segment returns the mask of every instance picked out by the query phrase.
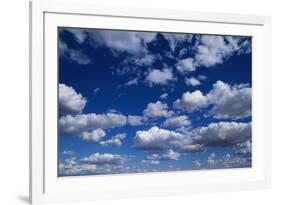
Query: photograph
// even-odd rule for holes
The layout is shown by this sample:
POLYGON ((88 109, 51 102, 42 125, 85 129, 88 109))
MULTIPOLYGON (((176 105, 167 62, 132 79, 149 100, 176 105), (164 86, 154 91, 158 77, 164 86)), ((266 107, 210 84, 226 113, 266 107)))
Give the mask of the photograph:
POLYGON ((181 33, 161 31, 121 30, 94 28, 59 27, 57 29, 57 50, 58 68, 57 91, 58 115, 57 124, 58 156, 57 177, 167 172, 223 169, 252 168, 252 36, 247 36, 200 33, 181 33))

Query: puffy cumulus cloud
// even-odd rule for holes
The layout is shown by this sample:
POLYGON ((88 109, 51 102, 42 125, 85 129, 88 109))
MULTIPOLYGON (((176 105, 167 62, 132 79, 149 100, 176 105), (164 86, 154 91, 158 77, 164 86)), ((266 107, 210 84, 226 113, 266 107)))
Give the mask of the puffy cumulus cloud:
POLYGON ((207 97, 203 95, 201 91, 197 90, 196 91, 189 93, 191 92, 187 92, 183 94, 181 99, 177 99, 173 104, 173 106, 174 108, 188 111, 188 112, 195 111, 208 106, 208 102, 209 102, 207 97))
POLYGON ((164 127, 178 127, 189 126, 191 123, 187 116, 185 115, 180 115, 182 116, 177 116, 171 117, 165 120, 163 124, 164 127))
POLYGON ((59 110, 60 114, 72 114, 72 115, 81 113, 85 106, 87 102, 86 98, 84 98, 81 94, 76 92, 73 88, 64 84, 59 84, 59 110))
POLYGON ((126 138, 126 134, 124 133, 120 133, 109 139, 108 140, 100 141, 99 144, 103 146, 107 146, 111 145, 122 146, 122 140, 126 138))
POLYGON ((194 77, 188 78, 186 76, 185 80, 185 84, 187 85, 196 86, 201 85, 201 84, 200 80, 194 77))
POLYGON ((176 65, 177 70, 181 72, 182 73, 191 72, 196 70, 196 67, 195 62, 193 58, 185 58, 187 59, 178 60, 177 64, 176 65))
POLYGON ((132 126, 137 126, 142 125, 142 116, 132 115, 128 115, 128 124, 132 126))
POLYGON ((116 154, 106 153, 102 154, 98 153, 95 153, 89 156, 90 157, 85 157, 80 160, 82 162, 86 164, 94 164, 98 165, 109 164, 122 164, 129 159, 127 157, 116 154))
POLYGON ((231 86, 221 81, 217 81, 213 86, 213 89, 209 92, 208 97, 210 101, 214 106, 212 110, 211 109, 211 114, 213 114, 215 118, 222 119, 228 118, 235 119, 239 119, 251 116, 252 104, 252 92, 251 88, 244 84, 237 85, 231 86))
POLYGON ((143 115, 146 117, 156 118, 159 117, 169 117, 173 115, 174 114, 173 111, 169 111, 168 109, 168 105, 159 101, 158 101, 154 103, 150 103, 146 106, 148 107, 143 111, 143 115))
POLYGON ((205 151, 206 148, 205 147, 203 144, 188 144, 186 145, 182 145, 180 148, 181 152, 184 153, 192 153, 201 152, 205 151))
POLYGON ((234 145, 238 143, 242 143, 251 138, 251 123, 247 123, 227 122, 220 122, 218 123, 211 123, 206 127, 201 127, 197 132, 198 136, 195 137, 194 142, 199 144, 203 144, 206 146, 227 146, 234 145))
POLYGON ((142 150, 163 150, 169 148, 180 146, 183 144, 191 143, 191 139, 189 136, 176 132, 158 128, 157 126, 153 126, 153 127, 146 131, 137 131, 135 136, 134 147, 135 149, 142 150))
POLYGON ((64 42, 60 40, 59 41, 59 53, 60 57, 64 57, 78 64, 82 65, 86 65, 90 63, 91 61, 91 59, 86 55, 81 51, 83 50, 76 50, 68 47, 68 45, 64 42))
POLYGON ((100 114, 100 115, 93 113, 89 113, 91 114, 81 114, 74 116, 69 115, 61 117, 59 120, 59 130, 62 135, 79 135, 90 130, 102 129, 120 127, 126 125, 127 121, 127 117, 121 114, 115 113, 100 114))
POLYGON ((87 141, 91 141, 98 142, 106 135, 105 131, 101 129, 96 129, 98 130, 94 130, 91 132, 82 132, 81 136, 80 136, 82 140, 87 141))
POLYGON ((211 115, 215 118, 220 119, 242 119, 251 116, 252 104, 252 91, 248 84, 242 84, 230 85, 221 81, 217 81, 217 82, 213 84, 213 87, 208 94, 204 95, 201 91, 197 90, 191 93, 187 92, 183 94, 181 99, 177 99, 173 104, 174 108, 184 110, 190 112, 195 111, 208 106, 212 104, 212 108, 208 114, 211 115))
POLYGON ((151 86, 155 84, 162 85, 164 85, 168 83, 168 82, 173 80, 173 74, 171 69, 168 69, 166 68, 162 70, 155 69, 151 70, 146 77, 146 79, 149 83, 151 86))
POLYGON ((238 155, 247 156, 251 156, 252 154, 252 144, 251 140, 247 140, 246 142, 236 144, 235 146, 234 144, 234 149, 236 154, 238 155))

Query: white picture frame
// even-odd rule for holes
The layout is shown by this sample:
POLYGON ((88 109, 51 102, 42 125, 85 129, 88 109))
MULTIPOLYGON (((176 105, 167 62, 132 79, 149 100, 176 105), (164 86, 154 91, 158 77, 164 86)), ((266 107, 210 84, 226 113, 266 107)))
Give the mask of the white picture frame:
POLYGON ((100 6, 88 4, 36 1, 30 3, 30 134, 30 203, 39 204, 54 202, 68 202, 109 199, 186 194, 225 191, 234 191, 265 188, 271 187, 271 59, 271 18, 262 16, 197 12, 154 9, 129 8, 100 6), (219 34, 248 35, 253 36, 253 122, 253 167, 249 169, 189 171, 162 173, 118 175, 114 176, 77 177, 69 177, 62 179, 57 177, 57 129, 54 125, 57 119, 57 65, 57 43, 56 27, 61 26, 84 27, 104 27, 105 24, 107 28, 186 32, 219 34))

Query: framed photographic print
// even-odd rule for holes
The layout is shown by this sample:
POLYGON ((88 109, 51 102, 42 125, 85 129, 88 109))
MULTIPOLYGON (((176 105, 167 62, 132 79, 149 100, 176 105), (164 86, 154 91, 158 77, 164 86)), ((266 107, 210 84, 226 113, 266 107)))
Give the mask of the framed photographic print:
POLYGON ((110 199, 224 191, 244 190, 270 187, 271 157, 271 123, 270 48, 271 44, 270 27, 271 22, 270 17, 151 9, 123 8, 112 8, 93 5, 67 3, 31 2, 30 7, 31 20, 30 35, 30 93, 30 135, 30 199, 33 204, 90 200, 110 199))

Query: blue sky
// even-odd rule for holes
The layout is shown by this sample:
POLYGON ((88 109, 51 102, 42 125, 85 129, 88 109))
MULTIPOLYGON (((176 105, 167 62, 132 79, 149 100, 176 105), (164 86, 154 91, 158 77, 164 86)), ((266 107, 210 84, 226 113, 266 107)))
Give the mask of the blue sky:
POLYGON ((252 72, 251 37, 192 34, 86 29, 80 28, 58 28, 59 69, 59 145, 58 149, 59 157, 59 176, 114 174, 144 172, 227 168, 251 167, 252 150, 251 133, 251 107, 252 101, 251 80, 252 72))

